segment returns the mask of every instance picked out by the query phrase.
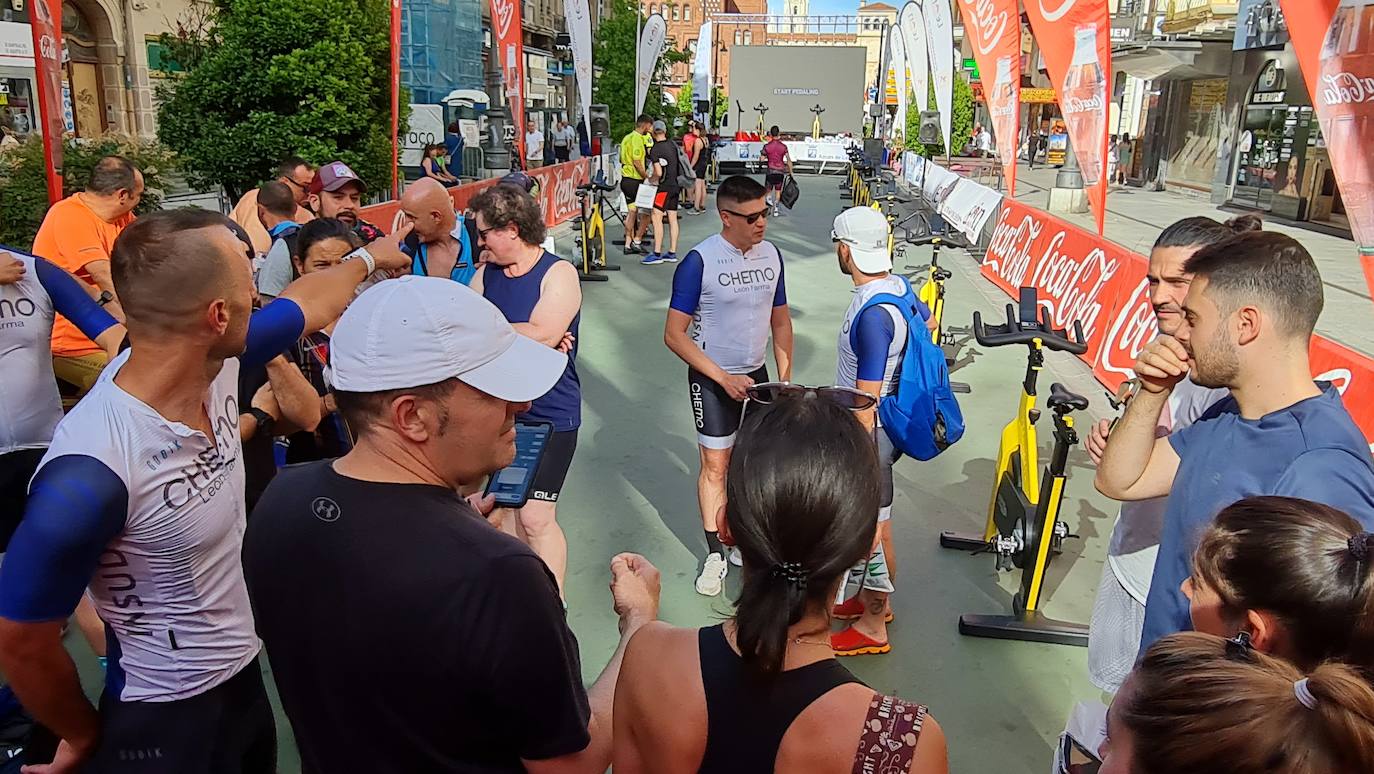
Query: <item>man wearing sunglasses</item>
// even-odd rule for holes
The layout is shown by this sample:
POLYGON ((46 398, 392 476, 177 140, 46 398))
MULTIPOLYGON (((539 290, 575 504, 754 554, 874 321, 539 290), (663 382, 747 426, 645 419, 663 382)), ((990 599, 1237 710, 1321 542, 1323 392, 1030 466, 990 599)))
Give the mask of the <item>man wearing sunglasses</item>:
MULTIPOLYGON (((910 298, 922 319, 929 321, 931 312, 918 300, 906 279, 891 274, 892 262, 888 249, 889 227, 881 211, 861 206, 847 209, 835 219, 832 232, 840 271, 852 279, 855 290, 839 334, 836 385, 853 388, 882 398, 893 390, 907 339, 907 322, 898 307, 882 303, 866 306, 879 293, 910 298)), ((884 653, 891 651, 886 624, 889 619, 888 596, 894 590, 886 551, 890 544, 890 524, 893 489, 892 467, 899 455, 880 424, 875 403, 855 413, 863 425, 874 432, 880 466, 881 496, 880 500, 878 540, 870 559, 856 568, 853 579, 859 586, 859 594, 835 606, 833 618, 854 621, 849 627, 831 635, 832 646, 838 656, 884 653)))
POLYGON ((698 496, 708 553, 696 586, 698 593, 711 597, 720 594, 728 567, 717 532, 716 515, 725 503, 725 478, 748 387, 769 381, 765 360, 770 336, 780 381, 791 380, 793 330, 785 292, 782 260, 777 247, 764 239, 769 211, 765 188, 749 176, 738 175, 723 180, 717 192, 717 205, 722 223, 721 233, 710 237, 689 251, 675 271, 671 300, 665 326, 665 344, 688 365, 689 392, 697 433, 701 464, 698 480, 698 496))
MULTIPOLYGON (((295 204, 291 218, 294 222, 302 224, 314 217, 307 207, 309 200, 309 188, 314 177, 314 167, 298 157, 288 157, 278 165, 274 181, 281 183, 289 188, 295 204)), ((273 239, 259 221, 257 211, 259 189, 255 188, 247 191, 235 206, 230 216, 232 220, 240 225, 249 235, 255 252, 260 255, 269 252, 273 239)))

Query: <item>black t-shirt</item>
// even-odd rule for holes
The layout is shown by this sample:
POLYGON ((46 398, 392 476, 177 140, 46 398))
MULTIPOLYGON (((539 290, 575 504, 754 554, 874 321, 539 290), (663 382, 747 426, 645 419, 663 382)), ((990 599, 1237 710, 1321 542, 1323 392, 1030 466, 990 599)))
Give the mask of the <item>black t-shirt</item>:
MULTIPOLYGON (((250 512, 259 498, 276 473, 273 445, 274 441, 270 434, 259 429, 254 436, 242 444, 242 456, 245 478, 246 507, 250 512)), ((265 365, 246 366, 241 364, 238 385, 238 398, 241 413, 247 412, 257 391, 269 381, 265 365)))
POLYGON ((675 142, 666 139, 655 142, 648 153, 649 163, 656 164, 663 160, 667 160, 667 166, 663 168, 662 174, 658 181, 658 190, 672 192, 679 190, 678 179, 680 172, 680 164, 677 153, 677 146, 675 142))
POLYGON ((588 745, 589 704, 582 682, 577 643, 567 624, 554 579, 540 559, 521 542, 490 526, 450 489, 429 485, 373 483, 340 476, 327 461, 283 470, 264 494, 244 538, 243 564, 259 632, 270 655, 271 668, 300 751, 304 773, 523 772, 520 759, 542 760, 579 752, 588 745))

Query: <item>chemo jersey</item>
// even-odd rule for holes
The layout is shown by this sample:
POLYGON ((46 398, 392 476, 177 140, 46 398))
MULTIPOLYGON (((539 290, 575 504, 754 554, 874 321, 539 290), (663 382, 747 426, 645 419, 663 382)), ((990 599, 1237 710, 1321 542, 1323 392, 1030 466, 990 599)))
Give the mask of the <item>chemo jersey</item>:
POLYGON ((729 374, 747 374, 763 366, 771 330, 771 315, 773 308, 787 305, 782 261, 777 246, 764 240, 743 253, 718 234, 705 240, 686 255, 674 274, 670 308, 693 317, 689 335, 708 357, 729 374))
POLYGON ((109 662, 105 689, 123 701, 171 701, 196 696, 230 679, 254 659, 259 650, 240 558, 246 515, 237 390, 240 362, 260 365, 287 348, 301 335, 305 317, 294 301, 279 299, 252 316, 245 355, 225 361, 204 398, 213 436, 165 418, 114 381, 131 354, 129 350, 112 360, 88 395, 62 420, 33 480, 28 504, 0 573, 0 616, 24 623, 67 619, 87 585, 107 631, 109 662))
POLYGON ((25 267, 25 275, 15 284, 0 284, 0 454, 23 449, 40 449, 47 446, 62 415, 61 403, 52 368, 51 336, 55 313, 60 313, 74 324, 87 338, 94 339, 117 322, 93 301, 76 279, 45 259, 0 247, 0 253, 9 253, 25 267))

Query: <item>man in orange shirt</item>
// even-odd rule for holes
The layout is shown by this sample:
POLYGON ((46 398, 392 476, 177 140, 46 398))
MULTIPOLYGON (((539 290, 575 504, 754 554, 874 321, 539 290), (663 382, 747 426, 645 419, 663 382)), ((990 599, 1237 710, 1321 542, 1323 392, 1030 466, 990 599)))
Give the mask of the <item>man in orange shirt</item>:
MULTIPOLYGON (((309 196, 308 189, 314 179, 314 167, 298 157, 289 157, 279 164, 275 180, 284 184, 291 189, 297 205, 293 221, 302 225, 314 217, 307 207, 309 196)), ((247 231, 256 254, 265 255, 269 250, 273 241, 259 221, 257 214, 257 187, 247 191, 235 206, 229 217, 247 231)))
MULTIPOLYGON (((110 271, 110 254, 115 239, 135 218, 133 212, 145 190, 142 174, 126 158, 108 155, 95 165, 85 188, 53 205, 47 212, 34 241, 33 252, 75 275, 116 319, 123 323, 123 312, 119 305, 110 271)), ((105 351, 84 335, 65 317, 58 314, 53 325, 52 344, 54 372, 59 381, 74 386, 78 398, 92 387, 108 359, 105 351)))

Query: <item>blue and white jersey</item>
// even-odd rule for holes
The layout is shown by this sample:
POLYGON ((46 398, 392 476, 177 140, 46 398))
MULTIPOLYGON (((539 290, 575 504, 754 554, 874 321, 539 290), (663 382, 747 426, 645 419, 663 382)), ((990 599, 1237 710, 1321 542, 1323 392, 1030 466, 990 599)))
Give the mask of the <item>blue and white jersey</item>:
POLYGON ((888 395, 894 387, 894 378, 901 361, 907 338, 907 325, 900 311, 890 304, 876 304, 859 315, 860 310, 873 296, 884 293, 901 296, 908 292, 908 287, 901 277, 891 275, 886 278, 866 283, 856 288, 850 305, 845 314, 838 338, 838 355, 835 385, 856 388, 858 380, 882 382, 880 398, 888 395), (857 325, 857 350, 851 342, 851 332, 857 325))
POLYGON ((39 449, 47 447, 62 416, 61 402, 52 367, 51 337, 55 314, 62 313, 88 337, 94 339, 117 322, 94 302, 77 281, 59 267, 42 258, 1 247, 0 252, 8 253, 22 263, 26 273, 17 283, 0 285, 0 454, 23 449, 39 449))
MULTIPOLYGON (((114 381, 132 353, 130 349, 111 361, 90 393, 61 421, 31 485, 29 501, 0 573, 0 616, 24 623, 67 619, 87 586, 107 630, 109 664, 105 688, 123 701, 172 701, 196 696, 232 678, 257 656, 259 648, 240 559, 246 514, 237 389, 240 358, 227 359, 203 399, 212 434, 167 419, 114 381)), ((277 300, 252 317, 244 363, 264 363, 300 337, 305 322, 300 308, 291 300, 277 300)))
POLYGON ((729 374, 747 374, 764 366, 771 330, 772 309, 787 305, 782 261, 778 247, 765 240, 743 253, 718 234, 705 240, 688 253, 675 271, 670 308, 693 317, 689 335, 708 357, 729 374))

